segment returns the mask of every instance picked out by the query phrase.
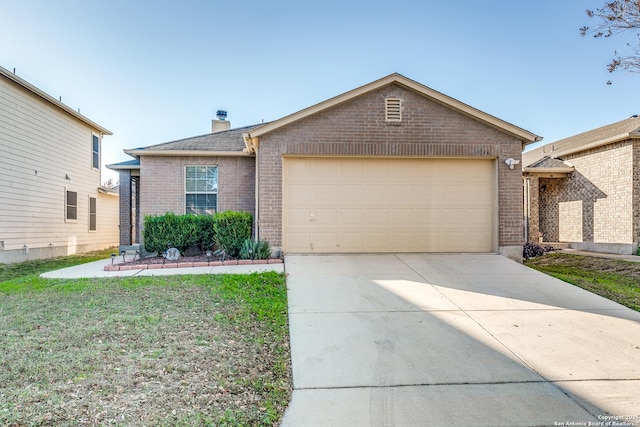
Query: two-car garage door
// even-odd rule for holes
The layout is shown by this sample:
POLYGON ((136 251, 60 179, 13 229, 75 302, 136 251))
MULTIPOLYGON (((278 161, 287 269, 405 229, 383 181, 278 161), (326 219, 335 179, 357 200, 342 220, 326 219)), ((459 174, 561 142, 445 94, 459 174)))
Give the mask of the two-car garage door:
POLYGON ((433 159, 298 157, 285 157, 283 181, 283 249, 289 253, 426 252, 493 252, 496 246, 496 210, 495 161, 490 159, 433 159))

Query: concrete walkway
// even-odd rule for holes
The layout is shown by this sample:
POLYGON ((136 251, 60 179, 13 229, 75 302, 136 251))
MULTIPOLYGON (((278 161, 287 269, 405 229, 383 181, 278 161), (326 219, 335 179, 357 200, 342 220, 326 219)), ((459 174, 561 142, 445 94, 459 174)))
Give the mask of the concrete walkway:
POLYGON ((46 278, 74 279, 81 278, 110 277, 148 276, 167 275, 206 274, 243 274, 256 272, 271 271, 284 272, 284 264, 266 264, 201 267, 158 269, 147 269, 120 271, 104 271, 104 267, 113 263, 110 258, 40 274, 40 276, 46 278))
POLYGON ((403 254, 399 255, 286 256, 294 389, 294 394, 281 426, 522 426, 585 425, 611 421, 640 424, 640 313, 535 271, 498 255, 403 254))

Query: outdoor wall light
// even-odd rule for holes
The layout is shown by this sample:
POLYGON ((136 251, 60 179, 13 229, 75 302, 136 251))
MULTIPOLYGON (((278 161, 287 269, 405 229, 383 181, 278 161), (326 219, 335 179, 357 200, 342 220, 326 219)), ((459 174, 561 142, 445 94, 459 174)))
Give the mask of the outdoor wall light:
POLYGON ((520 163, 520 160, 518 160, 511 158, 507 158, 505 161, 505 162, 509 167, 509 169, 514 169, 514 166, 520 163))

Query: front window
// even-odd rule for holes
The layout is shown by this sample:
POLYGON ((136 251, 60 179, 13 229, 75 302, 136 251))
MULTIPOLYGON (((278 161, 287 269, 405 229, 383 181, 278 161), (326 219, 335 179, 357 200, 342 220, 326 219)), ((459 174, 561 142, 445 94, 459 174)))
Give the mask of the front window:
POLYGON ((100 169, 100 141, 98 136, 96 135, 92 135, 92 168, 96 169, 100 169))
POLYGON ((216 212, 217 208, 218 176, 216 166, 186 166, 185 176, 186 208, 186 214, 212 215, 216 212))

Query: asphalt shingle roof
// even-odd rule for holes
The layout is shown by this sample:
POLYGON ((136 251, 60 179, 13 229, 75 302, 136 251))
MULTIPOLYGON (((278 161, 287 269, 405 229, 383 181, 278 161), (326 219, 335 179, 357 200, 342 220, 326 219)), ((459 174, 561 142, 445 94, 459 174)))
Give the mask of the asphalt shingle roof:
POLYGON ((136 149, 142 151, 138 154, 144 155, 144 151, 160 151, 164 150, 169 151, 220 151, 218 152, 228 151, 232 152, 236 151, 241 152, 246 147, 243 138, 242 134, 263 125, 259 124, 229 130, 176 140, 159 144, 143 147, 136 149))
POLYGON ((601 141, 604 143, 608 140, 622 135, 635 134, 640 134, 640 116, 633 116, 624 120, 582 133, 541 146, 523 153, 523 167, 531 166, 545 157, 555 157, 554 153, 561 153, 569 151, 579 151, 580 147, 601 141))

